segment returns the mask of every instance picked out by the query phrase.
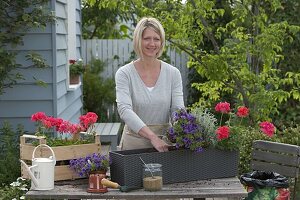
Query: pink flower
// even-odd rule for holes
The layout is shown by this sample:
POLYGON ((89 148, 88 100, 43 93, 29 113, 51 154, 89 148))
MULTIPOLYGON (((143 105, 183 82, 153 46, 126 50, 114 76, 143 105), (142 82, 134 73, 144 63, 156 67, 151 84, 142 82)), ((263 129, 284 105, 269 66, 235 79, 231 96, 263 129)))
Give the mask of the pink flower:
POLYGON ((242 106, 238 108, 236 115, 239 117, 247 117, 249 114, 249 109, 247 107, 243 106, 242 106))
POLYGON ((47 119, 47 117, 45 113, 43 112, 38 112, 36 113, 31 116, 31 120, 34 121, 41 121, 47 119))
POLYGON ((230 103, 226 102, 220 102, 215 106, 215 110, 218 112, 225 113, 229 113, 230 111, 230 103))
POLYGON ((44 126, 49 129, 49 128, 53 127, 52 126, 50 121, 46 119, 42 119, 41 121, 43 125, 44 126))
POLYGON ((262 122, 259 124, 260 128, 261 131, 270 137, 271 137, 273 136, 275 131, 275 127, 272 123, 265 121, 266 122, 262 122))
POLYGON ((230 130, 228 126, 223 126, 219 127, 216 131, 216 132, 218 140, 220 140, 225 139, 229 137, 230 130))
POLYGON ((38 131, 41 132, 42 128, 45 129, 49 129, 49 131, 52 127, 53 129, 60 133, 65 133, 76 134, 83 131, 90 131, 92 130, 87 130, 97 121, 98 117, 97 114, 93 113, 94 112, 89 112, 85 115, 80 116, 80 123, 78 124, 73 124, 60 118, 55 118, 51 116, 47 116, 44 112, 36 112, 38 113, 33 114, 31 118, 32 121, 34 121, 38 122, 40 127, 38 127, 38 131))
POLYGON ((95 113, 91 112, 89 112, 85 115, 80 116, 80 124, 86 129, 88 129, 88 127, 95 123, 96 123, 96 122, 98 118, 98 117, 95 113))

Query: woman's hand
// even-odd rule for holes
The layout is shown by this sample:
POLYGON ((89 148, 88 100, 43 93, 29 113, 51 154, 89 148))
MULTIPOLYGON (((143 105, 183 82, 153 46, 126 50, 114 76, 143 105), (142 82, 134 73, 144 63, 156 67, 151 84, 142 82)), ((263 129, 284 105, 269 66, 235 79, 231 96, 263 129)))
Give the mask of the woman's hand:
POLYGON ((156 150, 160 152, 167 152, 168 150, 169 145, 164 141, 157 136, 156 135, 152 138, 150 138, 151 143, 156 150))
POLYGON ((157 136, 149 127, 145 126, 139 132, 140 135, 150 140, 151 143, 156 150, 160 152, 167 152, 168 150, 169 145, 164 141, 157 136))

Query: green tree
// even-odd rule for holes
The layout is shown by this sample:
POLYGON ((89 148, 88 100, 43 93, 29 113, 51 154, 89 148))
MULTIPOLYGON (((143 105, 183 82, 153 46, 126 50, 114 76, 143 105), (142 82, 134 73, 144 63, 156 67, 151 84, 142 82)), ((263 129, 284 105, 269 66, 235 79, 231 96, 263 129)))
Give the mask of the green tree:
POLYGON ((194 83, 191 85, 201 92, 202 96, 199 100, 200 104, 210 105, 214 102, 222 99, 224 95, 229 94, 231 103, 242 103, 252 110, 252 117, 254 121, 265 120, 278 113, 278 109, 281 104, 291 98, 299 101, 300 97, 299 92, 299 74, 294 72, 286 72, 284 75, 278 68, 279 62, 283 59, 282 52, 285 43, 292 42, 295 36, 300 30, 299 26, 289 24, 287 21, 271 22, 270 19, 271 14, 275 15, 277 10, 282 8, 280 0, 268 1, 258 1, 253 0, 245 1, 227 1, 227 7, 217 8, 214 1, 199 1, 189 0, 183 5, 177 1, 173 1, 173 10, 167 9, 170 5, 161 6, 151 10, 147 10, 146 14, 158 17, 162 22, 168 34, 169 41, 182 50, 189 54, 191 58, 189 66, 195 69, 201 77, 208 79, 204 82, 194 83), (230 13, 230 21, 224 25, 214 26, 220 22, 226 11, 230 13), (202 46, 209 41, 213 49, 206 49, 202 46), (285 85, 295 85, 295 89, 286 89, 285 85), (270 8, 266 12, 265 7, 270 8))
POLYGON ((120 12, 129 12, 134 5, 136 11, 134 16, 137 19, 143 16, 153 16, 159 18, 167 32, 166 37, 174 46, 188 54, 191 58, 188 64, 190 68, 195 70, 202 82, 196 82, 191 85, 201 93, 198 103, 207 106, 212 106, 216 101, 223 100, 226 96, 231 103, 243 104, 251 109, 251 117, 253 121, 267 120, 271 116, 278 115, 280 106, 292 98, 298 102, 300 98, 299 87, 300 81, 298 72, 288 70, 280 65, 284 59, 283 50, 287 44, 292 44, 300 29, 298 25, 289 23, 284 17, 280 20, 272 21, 271 19, 277 15, 282 8, 285 1, 275 0, 261 0, 234 1, 188 0, 184 4, 179 0, 151 1, 129 0, 117 1, 101 0, 101 6, 105 8, 118 8, 120 12))
MULTIPOLYGON (((33 28, 38 28, 45 27, 47 23, 53 21, 54 17, 48 8, 48 0, 20 0, 16 1, 1 1, 0 4, 0 71, 0 96, 3 92, 3 88, 11 87, 19 80, 24 79, 21 73, 18 72, 18 68, 22 65, 16 62, 16 57, 18 52, 14 50, 15 47, 23 44, 23 37, 27 31, 33 28)), ((44 59, 34 52, 30 52, 30 53, 26 55, 26 59, 32 61, 32 66, 28 67, 46 67, 44 59)), ((42 82, 37 79, 38 83, 42 83, 42 82)))
POLYGON ((121 12, 119 8, 115 7, 102 7, 102 0, 82 0, 82 24, 83 38, 88 39, 98 38, 99 39, 109 39, 113 38, 116 39, 129 37, 128 33, 129 27, 125 23, 132 19, 131 12, 121 12))

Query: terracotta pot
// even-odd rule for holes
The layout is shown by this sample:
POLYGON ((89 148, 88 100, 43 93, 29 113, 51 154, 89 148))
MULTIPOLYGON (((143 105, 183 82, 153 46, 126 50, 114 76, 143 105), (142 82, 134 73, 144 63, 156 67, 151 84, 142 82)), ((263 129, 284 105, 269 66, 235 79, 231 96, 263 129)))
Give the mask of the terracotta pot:
POLYGON ((78 75, 70 75, 70 84, 79 84, 80 80, 80 76, 78 75))
POLYGON ((87 192, 96 193, 104 193, 108 192, 107 188, 101 184, 101 180, 104 178, 106 178, 106 171, 94 171, 96 172, 91 172, 89 175, 89 187, 87 191, 87 192))

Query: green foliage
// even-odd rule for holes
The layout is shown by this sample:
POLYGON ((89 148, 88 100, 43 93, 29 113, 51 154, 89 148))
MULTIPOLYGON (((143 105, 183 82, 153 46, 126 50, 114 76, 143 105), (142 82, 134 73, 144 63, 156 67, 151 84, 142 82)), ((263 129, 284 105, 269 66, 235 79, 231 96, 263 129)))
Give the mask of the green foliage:
POLYGON ((101 76, 101 72, 103 72, 105 66, 104 62, 98 59, 92 59, 90 63, 87 64, 85 72, 83 76, 83 94, 84 110, 88 112, 89 111, 95 112, 99 117, 100 122, 115 121, 119 118, 118 117, 117 113, 109 113, 112 114, 111 120, 107 113, 110 107, 114 106, 115 102, 115 84, 113 79, 109 78, 105 79, 101 76))
POLYGON ((24 179, 20 177, 14 182, 13 182, 9 185, 4 185, 1 187, 0 185, 0 199, 6 200, 11 199, 25 199, 25 194, 29 189, 31 185, 30 180, 28 179, 24 179))
POLYGON ((239 132, 239 133, 241 136, 241 137, 239 141, 240 145, 240 155, 239 170, 239 174, 241 174, 246 173, 251 171, 250 164, 252 158, 251 155, 253 148, 252 149, 252 144, 254 140, 264 140, 273 141, 274 139, 275 138, 271 138, 259 131, 259 130, 252 127, 243 127, 245 128, 240 127, 239 132))
POLYGON ((76 61, 72 62, 74 63, 70 63, 69 68, 71 76, 72 75, 80 75, 84 73, 85 69, 84 65, 82 60, 78 60, 76 61))
MULTIPOLYGON (((129 28, 127 25, 122 23, 128 21, 131 17, 131 12, 122 12, 121 8, 112 6, 106 7, 103 5, 103 1, 85 0, 87 1, 82 1, 83 6, 82 9, 82 24, 83 38, 88 39, 98 38, 99 39, 111 39, 126 38, 130 36, 128 34, 129 28)), ((112 4, 116 1, 111 1, 112 4)))
POLYGON ((277 136, 277 137, 276 141, 279 142, 300 146, 300 125, 298 124, 294 126, 296 127, 291 127, 285 128, 281 131, 276 134, 277 136))
MULTIPOLYGON (((18 68, 22 65, 16 62, 17 51, 13 49, 19 45, 23 45, 23 37, 27 31, 33 28, 41 28, 45 27, 48 22, 52 22, 54 18, 52 14, 48 9, 48 0, 20 0, 16 1, 0 1, 0 25, 1 23, 0 39, 0 96, 3 92, 3 88, 12 87, 19 80, 25 79, 24 78, 21 73, 18 72, 18 68), (13 50, 6 50, 10 48, 13 50)), ((45 60, 35 53, 31 52, 24 59, 30 60, 32 63, 31 67, 45 67, 45 60)))
MULTIPOLYGON (((94 140, 94 135, 87 134, 85 135, 80 135, 80 138, 72 139, 59 135, 55 137, 54 138, 52 133, 48 133, 50 134, 34 134, 37 136, 45 137, 47 142, 47 145, 51 147, 62 146, 76 145, 83 144, 87 144, 94 143, 95 139, 94 140)), ((39 146, 39 142, 38 141, 34 141, 31 143, 35 146, 39 146)))
POLYGON ((20 164, 19 160, 20 156, 19 147, 19 138, 23 133, 23 128, 19 125, 17 130, 15 132, 12 127, 8 122, 4 122, 0 130, 0 172, 1 170, 0 177, 0 183, 7 184, 11 183, 12 182, 17 179, 20 175, 20 164))
POLYGON ((203 135, 204 140, 209 142, 212 146, 215 146, 217 142, 216 138, 215 129, 216 131, 217 120, 213 114, 207 109, 205 109, 199 106, 198 106, 191 109, 191 113, 196 117, 197 122, 201 127, 204 134, 203 135))

